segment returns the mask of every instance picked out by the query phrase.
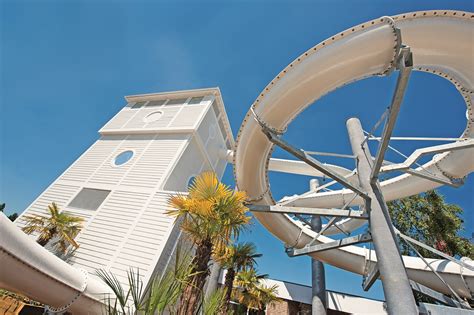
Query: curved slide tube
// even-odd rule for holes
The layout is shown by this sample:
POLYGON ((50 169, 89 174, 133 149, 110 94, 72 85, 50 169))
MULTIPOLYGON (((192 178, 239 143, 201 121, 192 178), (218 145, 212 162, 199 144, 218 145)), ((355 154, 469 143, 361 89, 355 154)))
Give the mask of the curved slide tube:
POLYGON ((69 306, 68 310, 76 314, 103 314, 104 298, 112 292, 103 283, 87 274, 87 272, 75 268, 57 257, 39 245, 14 225, 4 214, 0 212, 0 265, 2 269, 0 275, 0 287, 11 291, 20 293, 30 298, 55 308, 59 308, 69 306))
MULTIPOLYGON (((447 79, 453 83, 465 99, 467 107, 467 123, 462 138, 474 138, 474 116, 472 102, 474 81, 473 38, 474 30, 473 13, 440 10, 408 13, 391 18, 385 17, 362 24, 342 32, 312 48, 296 59, 274 78, 254 102, 239 131, 234 159, 234 173, 239 190, 246 191, 255 204, 274 204, 268 181, 268 170, 273 146, 261 130, 258 120, 277 131, 282 131, 308 106, 326 94, 346 84, 373 76, 384 75, 393 70, 396 56, 401 43, 395 29, 400 29, 403 44, 410 46, 414 60, 414 70, 429 72, 447 79)), ((301 248, 317 234, 285 214, 254 213, 258 220, 273 234, 288 245, 301 248)), ((462 178, 474 170, 474 148, 438 154, 422 167, 432 173, 453 178, 462 178)), ((375 253, 356 246, 350 246, 334 250, 321 252, 311 256, 337 267, 362 275, 367 257, 376 262, 375 253)), ((406 174, 381 182, 381 187, 387 201, 412 195, 436 188, 441 184, 406 174)), ((471 297, 474 290, 474 272, 449 261, 430 259, 431 264, 461 297, 471 297)), ((294 200, 287 205, 326 208, 342 206, 354 194, 349 190, 343 189, 338 191, 310 193, 294 200)), ((451 294, 448 289, 425 264, 420 258, 403 257, 409 278, 440 292, 451 294)), ((317 240, 323 244, 333 240, 321 235, 317 240)), ((363 204, 361 198, 355 198, 353 205, 363 204)))

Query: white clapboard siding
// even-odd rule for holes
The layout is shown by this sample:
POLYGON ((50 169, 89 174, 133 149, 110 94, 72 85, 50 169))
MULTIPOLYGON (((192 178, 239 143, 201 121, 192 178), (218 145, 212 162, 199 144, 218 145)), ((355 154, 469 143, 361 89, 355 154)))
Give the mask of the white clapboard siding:
POLYGON ((169 107, 163 108, 165 107, 144 108, 140 109, 138 113, 129 121, 125 125, 122 129, 142 129, 151 124, 146 122, 145 119, 149 114, 160 111, 164 114, 152 125, 156 128, 163 128, 167 126, 172 119, 173 119, 180 108, 179 106, 172 106, 174 107, 169 107))
POLYGON ((141 212, 149 197, 147 193, 135 193, 117 190, 113 192, 99 209, 85 230, 76 238, 80 246, 72 259, 73 264, 85 269, 91 273, 95 273, 95 269, 104 268, 110 266, 114 258, 118 253, 121 245, 130 231, 133 222, 141 212), (98 265, 96 266, 90 262, 94 262, 98 265))
POLYGON ((34 215, 49 216, 48 206, 53 202, 55 202, 60 210, 63 210, 71 198, 80 190, 79 186, 64 185, 56 183, 51 186, 45 191, 23 212, 22 216, 15 221, 15 224, 20 227, 24 227, 25 223, 23 219, 23 215, 34 215))
POLYGON ((104 159, 109 159, 111 155, 126 137, 124 136, 104 136, 93 144, 90 149, 69 168, 60 178, 61 180, 65 180, 81 182, 87 181, 90 176, 99 168, 104 161, 104 159))
POLYGON ((94 173, 89 180, 90 183, 105 184, 109 184, 114 185, 119 183, 124 176, 140 159, 140 157, 150 142, 154 139, 155 135, 135 135, 127 137, 127 141, 122 142, 116 149, 114 153, 108 156, 94 173), (134 153, 130 161, 122 165, 118 166, 114 165, 114 160, 119 154, 129 150, 133 151, 134 153))
POLYGON ((219 160, 224 158, 226 149, 225 141, 221 132, 217 125, 211 125, 211 134, 208 139, 206 143, 206 150, 213 166, 216 166, 219 160))
POLYGON ((195 126, 200 119, 201 115, 204 113, 206 106, 204 105, 193 105, 191 106, 184 106, 177 116, 169 126, 170 127, 187 127, 191 128, 195 126))
POLYGON ((210 126, 212 125, 216 125, 217 121, 217 120, 213 111, 209 110, 205 115, 204 119, 203 120, 198 129, 198 133, 202 141, 202 143, 206 143, 207 139, 209 138, 209 134, 210 126))
POLYGON ((196 176, 203 171, 212 169, 211 165, 206 162, 206 158, 201 153, 196 141, 191 141, 186 147, 184 152, 171 172, 169 176, 163 186, 163 190, 170 191, 187 191, 188 183, 191 177, 196 176))
POLYGON ((123 127, 134 115, 138 113, 139 109, 132 109, 128 107, 125 107, 102 128, 102 130, 117 129, 119 129, 123 127))
POLYGON ((134 164, 133 166, 121 183, 123 185, 154 188, 162 180, 170 165, 178 156, 182 148, 185 144, 186 140, 183 136, 171 136, 161 135, 149 143, 149 145, 146 150, 134 164))
POLYGON ((169 107, 166 107, 158 109, 150 110, 150 113, 154 112, 159 111, 163 113, 161 117, 157 120, 152 122, 149 122, 145 124, 144 128, 149 129, 166 128, 174 118, 178 112, 180 110, 181 106, 173 106, 169 107))
POLYGON ((160 256, 164 245, 173 226, 174 219, 164 213, 169 209, 168 202, 169 192, 157 192, 142 210, 133 223, 133 227, 122 244, 119 252, 110 266, 110 270, 116 275, 123 285, 126 285, 126 272, 131 269, 140 269, 140 276, 144 277, 150 274, 154 270, 156 262, 160 256))

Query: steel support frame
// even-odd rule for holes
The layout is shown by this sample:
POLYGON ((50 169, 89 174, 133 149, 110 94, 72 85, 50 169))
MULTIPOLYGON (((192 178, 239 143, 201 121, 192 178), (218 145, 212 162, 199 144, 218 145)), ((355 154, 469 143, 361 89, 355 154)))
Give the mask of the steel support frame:
POLYGON ((418 292, 435 300, 443 304, 448 306, 461 308, 465 307, 462 304, 455 300, 443 294, 429 288, 418 283, 414 281, 410 280, 410 284, 413 290, 418 292))
POLYGON ((381 167, 381 172, 395 171, 399 170, 401 171, 410 168, 418 159, 424 155, 429 154, 440 153, 448 151, 454 151, 474 147, 474 139, 468 139, 470 140, 461 141, 440 145, 422 148, 415 150, 404 162, 400 163, 392 164, 381 167))
MULTIPOLYGON (((389 110, 387 121, 384 126, 382 135, 370 176, 372 182, 378 181, 378 175, 383 162, 385 153, 387 149, 397 119, 406 89, 413 65, 413 61, 412 54, 409 47, 403 47, 400 52, 398 64, 399 73, 395 90, 389 110)), ((365 144, 365 138, 361 143, 365 144)))
POLYGON ((339 183, 345 187, 353 191, 365 199, 368 198, 367 194, 357 186, 350 183, 347 179, 326 167, 323 163, 312 157, 307 153, 303 150, 295 147, 285 141, 278 135, 274 131, 270 129, 266 126, 262 124, 262 130, 271 142, 283 149, 297 158, 303 161, 339 183))
POLYGON ((362 286, 364 291, 368 291, 379 277, 380 277, 380 272, 378 268, 377 263, 374 263, 372 267, 369 270, 366 276, 364 276, 362 286))
MULTIPOLYGON (((395 232, 393 228, 385 201, 383 197, 377 177, 373 180, 373 162, 371 154, 367 144, 364 140, 363 130, 359 120, 355 118, 352 118, 347 121, 347 127, 351 145, 353 152, 357 157, 357 166, 359 181, 362 188, 367 192, 370 199, 365 201, 365 206, 370 215, 370 231, 377 256, 377 266, 380 272, 383 287, 389 314, 418 314, 418 311, 399 249, 395 232)), ((383 151, 378 150, 382 155, 379 155, 383 161, 383 151)))
POLYGON ((315 208, 301 207, 296 207, 273 205, 261 205, 247 204, 246 207, 252 212, 284 213, 285 214, 312 215, 323 216, 340 217, 344 217, 362 219, 368 219, 367 214, 360 210, 344 209, 315 208))
POLYGON ((370 242, 372 239, 369 233, 364 233, 358 235, 341 239, 326 243, 308 246, 298 249, 292 248, 288 248, 286 252, 287 252, 288 256, 293 257, 300 256, 323 251, 334 249, 357 244, 361 243, 370 242))

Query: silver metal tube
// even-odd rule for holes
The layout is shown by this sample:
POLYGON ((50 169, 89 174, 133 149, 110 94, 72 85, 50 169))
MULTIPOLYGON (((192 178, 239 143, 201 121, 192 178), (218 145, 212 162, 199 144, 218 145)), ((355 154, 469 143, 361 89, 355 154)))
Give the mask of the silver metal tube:
POLYGON ((387 304, 389 314, 419 314, 412 291, 398 246, 395 233, 393 229, 387 207, 381 192, 378 180, 371 184, 371 175, 373 163, 370 151, 366 142, 362 147, 361 145, 365 139, 360 121, 356 118, 352 118, 347 121, 347 127, 353 152, 357 157, 357 165, 359 181, 362 189, 366 191, 371 200, 365 200, 365 206, 370 215, 370 230, 378 260, 377 264, 380 271, 383 288, 387 304))
MULTIPOLYGON (((325 315, 327 306, 324 264, 316 259, 311 258, 311 265, 312 287, 312 314, 318 314, 325 315)), ((320 232, 322 227, 322 223, 321 216, 317 216, 313 215, 311 218, 311 227, 313 231, 320 232)), ((316 191, 319 185, 319 181, 316 179, 312 179, 310 182, 310 191, 316 191)))
MULTIPOLYGON (((412 69, 412 56, 409 47, 402 48, 399 64, 399 74, 395 91, 390 108, 389 107, 388 119, 384 127, 381 139, 371 171, 371 181, 374 182, 377 180, 380 168, 381 168, 385 153, 387 149, 400 109, 400 108, 405 92, 412 69)), ((366 144, 364 138, 361 143, 366 144)))

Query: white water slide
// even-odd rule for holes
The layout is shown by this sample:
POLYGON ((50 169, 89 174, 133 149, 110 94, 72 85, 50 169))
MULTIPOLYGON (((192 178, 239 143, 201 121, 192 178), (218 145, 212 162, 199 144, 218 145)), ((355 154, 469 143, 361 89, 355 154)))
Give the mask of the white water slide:
POLYGON ((4 214, 0 212, 0 265, 2 269, 0 273, 0 287, 11 291, 20 293, 34 300, 50 305, 49 310, 59 312, 67 310, 75 314, 103 314, 103 303, 111 292, 102 282, 92 277, 85 271, 75 268, 46 250, 12 223, 4 214))
MULTIPOLYGON (((239 188, 248 192, 257 204, 268 205, 275 203, 270 193, 267 174, 269 165, 275 170, 320 176, 319 172, 301 163, 274 159, 269 162, 272 146, 254 117, 254 113, 263 121, 274 128, 283 129, 307 106, 325 94, 345 84, 389 71, 393 66, 399 40, 394 27, 401 28, 403 43, 411 47, 416 70, 431 72, 446 78, 456 85, 466 102, 468 108, 466 129, 461 137, 472 142, 474 115, 471 105, 474 78, 473 55, 473 17, 471 13, 450 11, 413 12, 391 18, 382 18, 349 29, 312 48, 284 69, 265 89, 252 107, 239 132, 236 153, 234 157, 236 179, 239 188)), ((3 268, 0 280, 0 287, 24 294, 34 299, 58 308, 68 309, 75 314, 100 314, 104 293, 110 292, 102 284, 82 271, 67 264, 37 244, 12 224, 4 215, 0 213, 0 264, 3 268)), ((254 214, 266 228, 284 242, 302 248, 315 236, 315 232, 285 214, 254 214)), ((473 148, 441 153, 422 167, 431 173, 450 178, 462 178, 474 169, 473 148)), ((474 288, 474 273, 472 265, 461 266, 448 260, 429 259, 430 264, 461 297, 470 297, 474 288)), ((319 253, 315 257, 334 266, 363 275, 366 260, 370 257, 375 261, 375 254, 355 245, 319 253)), ((441 184, 411 175, 403 175, 381 183, 386 200, 392 200, 435 188, 441 184)), ((351 194, 348 189, 326 193, 310 193, 290 201, 287 205, 319 207, 341 207, 351 194)), ((419 258, 403 257, 409 277, 419 283, 441 292, 450 293, 445 286, 419 258)), ((355 220, 346 220, 338 224, 348 230, 352 230, 361 225, 355 220)), ((350 171, 335 166, 330 168, 342 175, 349 175, 350 171)), ((322 234, 316 242, 326 243, 332 240, 322 234)), ((357 198, 351 203, 358 206, 362 201, 357 198)), ((335 228, 328 228, 327 234, 335 233, 335 228)))
MULTIPOLYGON (((282 200, 278 203, 272 198, 267 171, 276 171, 315 176, 324 176, 321 172, 301 161, 284 160, 271 158, 274 145, 262 130, 268 130, 277 135, 283 134, 287 127, 303 110, 326 94, 347 84, 370 77, 389 74, 395 68, 402 44, 410 47, 413 57, 413 70, 428 72, 442 77, 454 84, 465 100, 467 108, 465 132, 446 145, 421 149, 415 153, 402 164, 382 166, 381 171, 404 170, 405 174, 379 182, 386 202, 434 189, 445 183, 454 184, 474 170, 474 114, 472 106, 474 79, 474 15, 468 12, 440 11, 413 12, 392 17, 383 17, 348 29, 309 49, 290 64, 274 78, 260 94, 247 114, 238 134, 236 151, 233 156, 235 178, 239 189, 247 192, 254 205, 268 206, 277 204, 283 206, 321 208, 339 208, 362 205, 364 200, 359 196, 353 200, 354 191, 349 189, 331 191, 317 190, 282 200), (431 161, 415 169, 408 169, 421 153, 438 153, 431 161)), ((340 233, 340 229, 352 231, 364 224, 363 220, 347 218, 330 227, 315 240, 317 233, 310 229, 308 225, 285 214, 292 212, 270 213, 278 211, 279 207, 267 207, 267 212, 253 212, 257 219, 274 235, 289 246, 300 249, 312 241, 317 245, 335 241, 327 236, 340 233)), ((429 264, 460 297, 472 298, 474 290, 474 266, 471 260, 425 259, 429 264)), ((363 275, 368 262, 375 265, 376 256, 374 251, 352 245, 335 249, 310 253, 313 257, 339 268, 363 275)), ((446 294, 453 293, 426 264, 422 258, 404 256, 403 261, 409 278, 427 287, 446 294)), ((326 164, 326 168, 344 177, 352 184, 358 185, 358 177, 350 170, 326 164)))

